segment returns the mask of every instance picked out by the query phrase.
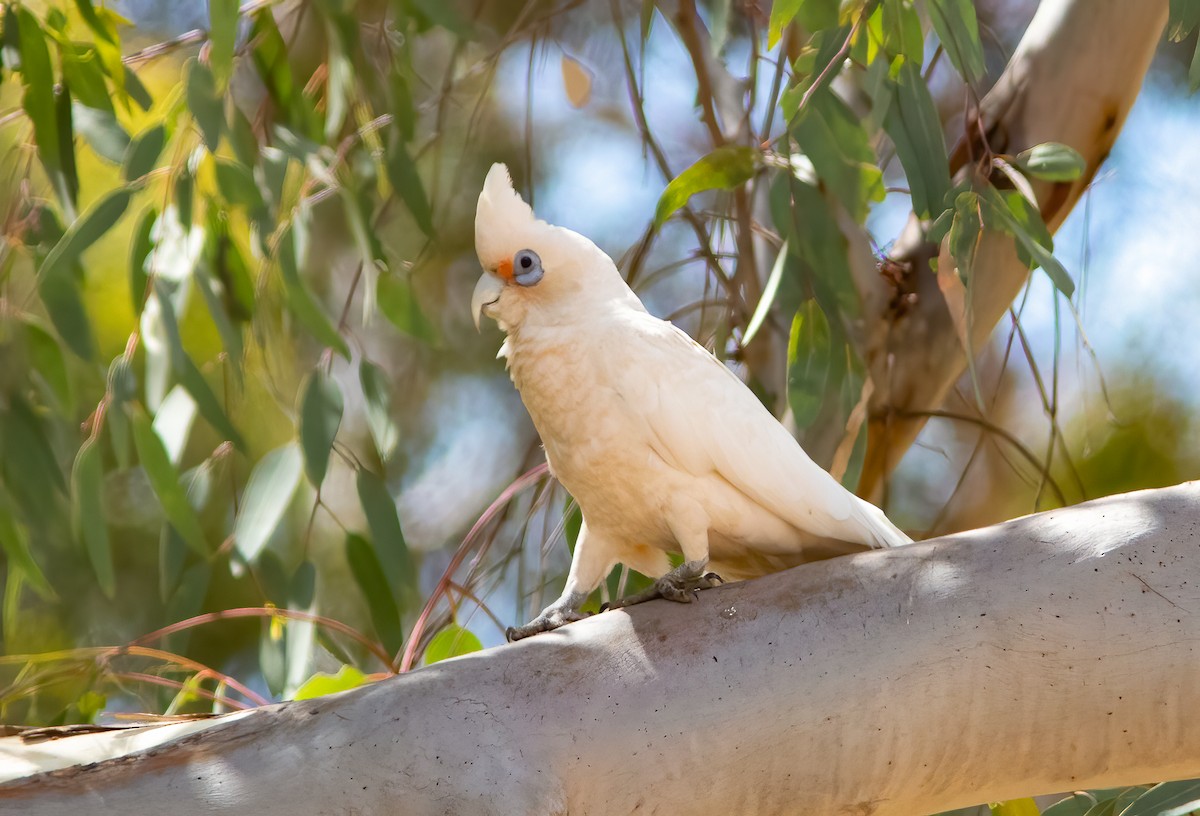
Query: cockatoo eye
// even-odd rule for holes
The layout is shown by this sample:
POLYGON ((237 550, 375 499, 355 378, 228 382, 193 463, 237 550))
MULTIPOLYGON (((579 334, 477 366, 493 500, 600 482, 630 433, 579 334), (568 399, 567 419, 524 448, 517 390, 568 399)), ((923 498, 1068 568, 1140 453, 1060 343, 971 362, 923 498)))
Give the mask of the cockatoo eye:
POLYGON ((541 280, 544 274, 540 257, 530 249, 524 249, 517 252, 513 258, 513 280, 521 286, 533 286, 541 280))

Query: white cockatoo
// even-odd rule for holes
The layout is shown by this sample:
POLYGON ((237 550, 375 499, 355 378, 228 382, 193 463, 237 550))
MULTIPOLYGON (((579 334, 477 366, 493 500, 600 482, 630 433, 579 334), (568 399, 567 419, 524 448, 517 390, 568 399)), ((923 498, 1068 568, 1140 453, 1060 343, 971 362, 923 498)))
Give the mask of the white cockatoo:
POLYGON ((506 166, 493 164, 478 200, 475 228, 476 248, 484 273, 475 288, 471 306, 477 328, 482 314, 494 318, 507 337, 500 352, 544 445, 550 469, 581 507, 583 520, 563 594, 531 622, 508 632, 516 640, 581 618, 580 606, 618 562, 656 579, 652 593, 672 600, 691 601, 693 592, 719 578, 743 580, 809 561, 867 549, 899 545, 911 541, 876 507, 852 494, 809 458, 797 442, 735 374, 679 328, 648 313, 606 253, 580 234, 539 220, 513 188, 506 166), (672 569, 670 552, 682 552, 683 563, 672 569))

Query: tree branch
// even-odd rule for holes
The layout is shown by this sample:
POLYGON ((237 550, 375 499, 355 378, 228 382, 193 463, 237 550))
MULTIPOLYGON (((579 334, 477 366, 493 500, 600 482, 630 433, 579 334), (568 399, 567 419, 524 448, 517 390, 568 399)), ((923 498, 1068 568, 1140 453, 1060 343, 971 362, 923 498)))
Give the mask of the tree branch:
POLYGON ((0 786, 0 811, 26 814, 273 814, 350 812, 575 814, 645 812, 865 814, 907 816, 1018 796, 1200 776, 1200 732, 1186 724, 1200 703, 1200 552, 1200 485, 1195 484, 1119 496, 911 546, 819 562, 754 581, 709 590, 690 606, 662 602, 600 615, 553 633, 444 663, 343 695, 265 708, 210 721, 77 736, 28 746, 15 737, 0 740, 6 784, 0 786))
MULTIPOLYGON (((1167 19, 1167 0, 1128 3, 1123 0, 1044 0, 1001 78, 981 103, 979 116, 991 150, 1013 154, 1039 143, 1056 140, 1076 148, 1088 162, 1084 177, 1073 182, 1033 184, 1043 217, 1052 231, 1060 226, 1109 152, 1138 93, 1167 19)), ((866 358, 876 387, 872 401, 868 451, 859 490, 865 495, 879 497, 883 481, 925 424, 920 414, 939 408, 967 364, 955 323, 929 262, 940 250, 925 241, 922 227, 914 217, 889 254, 891 260, 909 269, 900 294, 914 297, 898 299, 896 289, 881 278, 874 264, 855 269, 856 282, 864 300, 866 358)), ((1028 278, 1028 271, 1017 258, 1010 237, 986 233, 977 252, 970 303, 970 349, 978 351, 1028 278)), ((966 171, 973 143, 964 139, 952 156, 952 168, 966 171)), ((938 267, 953 278, 953 261, 944 251, 938 267)))

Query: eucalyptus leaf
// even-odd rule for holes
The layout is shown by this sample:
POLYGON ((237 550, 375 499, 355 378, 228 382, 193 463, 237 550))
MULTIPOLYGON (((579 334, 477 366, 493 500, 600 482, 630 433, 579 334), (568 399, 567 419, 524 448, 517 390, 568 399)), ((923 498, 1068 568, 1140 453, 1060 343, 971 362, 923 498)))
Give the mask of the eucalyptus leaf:
POLYGON ((303 461, 300 449, 295 443, 288 443, 269 452, 255 465, 245 488, 234 527, 234 543, 241 557, 248 563, 253 562, 281 523, 301 478, 303 461))

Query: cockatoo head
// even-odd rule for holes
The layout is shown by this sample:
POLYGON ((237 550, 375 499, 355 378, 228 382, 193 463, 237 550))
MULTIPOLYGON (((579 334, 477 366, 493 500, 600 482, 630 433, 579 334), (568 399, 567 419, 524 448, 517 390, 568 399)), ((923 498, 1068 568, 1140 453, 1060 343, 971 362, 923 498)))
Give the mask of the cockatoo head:
POLYGON ((475 225, 476 250, 484 272, 474 290, 471 308, 477 329, 483 314, 495 319, 502 330, 511 333, 532 320, 561 324, 611 298, 635 298, 611 260, 588 239, 572 231, 537 220, 528 204, 515 192, 506 165, 498 163, 491 166, 478 201, 475 225))

